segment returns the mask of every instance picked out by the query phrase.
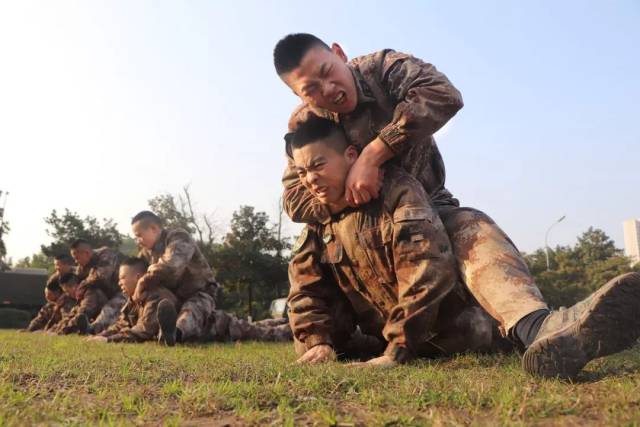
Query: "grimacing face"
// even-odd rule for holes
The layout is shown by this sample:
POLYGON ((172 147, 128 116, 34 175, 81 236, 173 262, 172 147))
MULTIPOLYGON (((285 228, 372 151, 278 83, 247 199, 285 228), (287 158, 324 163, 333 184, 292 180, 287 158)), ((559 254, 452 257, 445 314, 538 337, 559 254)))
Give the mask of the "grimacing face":
POLYGON ((90 261, 93 254, 93 249, 81 246, 76 249, 71 249, 70 253, 78 265, 85 267, 90 261))
POLYGON ((140 246, 146 249, 151 250, 157 242, 162 231, 160 227, 156 224, 151 223, 145 227, 143 225, 143 221, 136 221, 132 226, 132 232, 134 236, 136 243, 140 246))
POLYGON ((70 282, 72 283, 66 283, 61 285, 62 290, 69 296, 73 298, 77 297, 76 293, 77 287, 77 283, 70 282))
POLYGON ((119 270, 119 285, 123 293, 124 293, 130 297, 133 296, 137 283, 140 278, 143 275, 137 271, 132 266, 122 265, 119 270))
POLYGON ((313 47, 304 55, 298 66, 293 70, 280 76, 282 79, 304 103, 333 112, 344 114, 350 113, 357 107, 357 90, 353 75, 346 63, 347 58, 341 47, 334 43, 329 51, 321 46, 313 47))
POLYGON ((55 261, 54 259, 54 266, 55 272, 59 274, 61 276, 71 271, 72 267, 71 265, 67 264, 66 263, 56 259, 55 261))
MULTIPOLYGON (((320 201, 325 204, 336 204, 344 197, 346 180, 349 170, 359 155, 353 146, 348 146, 344 153, 339 153, 328 145, 321 142, 315 142, 293 150, 293 158, 297 173, 304 186, 320 201)), ((343 138, 341 134, 334 134, 329 138, 343 138)))

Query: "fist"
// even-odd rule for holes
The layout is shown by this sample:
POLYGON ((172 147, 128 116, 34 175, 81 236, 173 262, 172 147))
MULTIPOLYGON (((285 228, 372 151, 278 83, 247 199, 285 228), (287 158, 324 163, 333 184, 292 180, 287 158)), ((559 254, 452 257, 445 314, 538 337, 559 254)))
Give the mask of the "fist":
POLYGON ((301 364, 314 364, 323 363, 336 360, 336 354, 332 347, 328 345, 322 344, 313 347, 306 352, 303 356, 298 359, 296 363, 301 364))

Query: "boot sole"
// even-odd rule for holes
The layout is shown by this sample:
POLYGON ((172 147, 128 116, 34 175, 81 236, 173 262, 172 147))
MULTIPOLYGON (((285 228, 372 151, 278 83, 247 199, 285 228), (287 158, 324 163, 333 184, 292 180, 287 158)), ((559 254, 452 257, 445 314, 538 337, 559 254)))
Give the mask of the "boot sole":
POLYGON ((167 300, 161 300, 158 306, 157 317, 158 319, 160 332, 159 337, 159 343, 169 346, 174 346, 176 342, 176 329, 177 313, 173 305, 167 300))
POLYGON ((613 279, 596 292, 588 308, 578 321, 533 343, 524 354, 522 361, 524 370, 530 374, 550 378, 575 379, 583 367, 592 359, 616 353, 632 346, 640 335, 640 273, 629 273, 613 279))

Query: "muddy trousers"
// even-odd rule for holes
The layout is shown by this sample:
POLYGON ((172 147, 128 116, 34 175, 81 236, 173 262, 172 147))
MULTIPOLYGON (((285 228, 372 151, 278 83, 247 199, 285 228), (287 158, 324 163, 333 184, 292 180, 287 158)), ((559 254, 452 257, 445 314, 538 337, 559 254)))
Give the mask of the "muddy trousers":
POLYGON ((491 315, 499 324, 501 335, 506 336, 520 319, 537 310, 548 308, 521 254, 509 238, 489 216, 480 211, 471 208, 447 206, 437 208, 449 236, 462 280, 471 294, 485 311, 491 315))
POLYGON ((212 313, 211 320, 211 326, 208 340, 221 342, 228 341, 245 341, 286 342, 292 340, 292 332, 287 319, 269 319, 253 322, 238 318, 234 315, 220 310, 216 310, 212 313))

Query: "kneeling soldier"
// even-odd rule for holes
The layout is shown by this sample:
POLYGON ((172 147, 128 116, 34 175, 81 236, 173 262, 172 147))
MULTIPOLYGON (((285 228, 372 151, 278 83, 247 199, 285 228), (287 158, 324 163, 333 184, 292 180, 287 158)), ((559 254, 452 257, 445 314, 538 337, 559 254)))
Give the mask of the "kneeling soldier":
MULTIPOLYGON (((349 145, 340 127, 328 120, 312 117, 299 127, 289 145, 298 175, 307 189, 332 211, 332 216, 326 223, 307 226, 296 246, 290 266, 290 318, 300 362, 319 362, 334 359, 337 353, 346 350, 357 324, 365 334, 378 337, 386 343, 384 354, 369 361, 368 365, 389 366, 420 356, 442 355, 471 350, 492 350, 505 347, 506 343, 500 336, 497 323, 479 304, 490 306, 505 299, 505 295, 495 295, 495 301, 485 301, 468 288, 458 285, 454 256, 443 225, 420 183, 400 169, 386 168, 381 197, 355 210, 348 207, 344 199, 344 185, 348 173, 358 156, 356 149, 349 145)), ((634 344, 640 333, 640 317, 635 313, 640 306, 640 274, 627 274, 614 279, 586 300, 565 311, 544 313, 519 328, 532 334, 524 356, 523 364, 526 370, 546 376, 574 377, 589 360, 619 351, 634 344)), ((510 304, 526 304, 530 301, 511 301, 510 304)))

